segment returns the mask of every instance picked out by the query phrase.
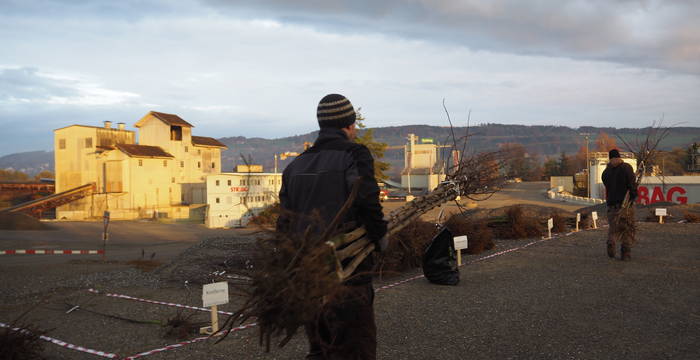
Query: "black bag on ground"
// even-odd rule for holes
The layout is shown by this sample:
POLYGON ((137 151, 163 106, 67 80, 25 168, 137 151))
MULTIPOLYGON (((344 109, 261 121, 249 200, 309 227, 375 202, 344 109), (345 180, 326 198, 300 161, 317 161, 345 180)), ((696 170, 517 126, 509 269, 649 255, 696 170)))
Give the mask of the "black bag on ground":
POLYGON ((435 237, 431 241, 426 250, 422 260, 423 266, 423 272, 425 276, 430 282, 443 285, 457 285, 459 282, 459 273, 454 245, 453 234, 444 226, 435 237))

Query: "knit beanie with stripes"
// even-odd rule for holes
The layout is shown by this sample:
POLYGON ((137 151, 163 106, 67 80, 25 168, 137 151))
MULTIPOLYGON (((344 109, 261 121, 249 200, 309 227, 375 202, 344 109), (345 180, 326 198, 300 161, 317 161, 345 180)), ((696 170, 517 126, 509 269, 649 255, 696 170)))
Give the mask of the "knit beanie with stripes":
POLYGON ((352 103, 347 98, 342 95, 336 94, 330 94, 323 97, 319 103, 317 109, 317 119, 321 128, 329 127, 338 128, 343 128, 353 124, 356 120, 356 115, 352 103))

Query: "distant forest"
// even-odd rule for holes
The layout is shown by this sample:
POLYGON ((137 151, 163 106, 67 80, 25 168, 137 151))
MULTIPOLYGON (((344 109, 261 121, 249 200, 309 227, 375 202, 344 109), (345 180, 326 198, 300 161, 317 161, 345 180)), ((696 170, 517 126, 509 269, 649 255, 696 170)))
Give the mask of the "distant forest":
MULTIPOLYGON (((620 145, 619 136, 629 141, 644 136, 646 129, 582 127, 576 129, 562 126, 539 126, 488 124, 482 124, 468 128, 462 127, 453 128, 423 125, 414 125, 373 128, 375 140, 391 146, 405 145, 408 134, 412 133, 422 138, 432 138, 436 142, 442 144, 452 144, 452 130, 459 139, 469 133, 467 150, 473 152, 496 149, 506 146, 522 153, 529 168, 535 168, 526 178, 534 178, 546 176, 553 173, 570 173, 578 169, 581 149, 585 149, 584 133, 590 134, 589 147, 594 152, 597 141, 601 138, 610 139, 620 145)), ((229 147, 222 153, 222 171, 234 171, 236 166, 245 163, 242 156, 256 164, 261 164, 268 173, 274 171, 274 155, 286 152, 302 152, 304 142, 314 142, 318 132, 304 134, 275 139, 236 137, 226 137, 218 139, 229 147)), ((674 172, 683 171, 683 154, 693 143, 700 142, 700 127, 674 127, 661 145, 661 150, 669 151, 664 165, 674 172), (674 163, 678 163, 678 167, 673 169, 674 163)), ((0 169, 11 169, 21 171, 32 177, 44 170, 53 171, 53 152, 36 151, 9 155, 0 157, 0 169)), ((384 160, 392 166, 386 173, 395 179, 403 168, 404 155, 402 149, 390 149, 385 152, 384 160)), ((278 161, 278 170, 281 171, 294 157, 278 161)))

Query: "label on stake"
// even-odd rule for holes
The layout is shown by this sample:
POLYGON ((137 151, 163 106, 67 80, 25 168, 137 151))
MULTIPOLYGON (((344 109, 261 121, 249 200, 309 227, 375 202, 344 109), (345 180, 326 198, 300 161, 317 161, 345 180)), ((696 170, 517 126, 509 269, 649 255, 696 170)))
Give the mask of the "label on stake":
POLYGON ((228 282, 216 282, 218 283, 205 284, 203 287, 203 293, 202 298, 204 307, 210 307, 216 305, 222 305, 229 302, 228 282))
POLYGON ((468 239, 466 235, 462 235, 464 236, 460 236, 454 237, 454 242, 455 250, 459 250, 466 249, 468 246, 468 239))

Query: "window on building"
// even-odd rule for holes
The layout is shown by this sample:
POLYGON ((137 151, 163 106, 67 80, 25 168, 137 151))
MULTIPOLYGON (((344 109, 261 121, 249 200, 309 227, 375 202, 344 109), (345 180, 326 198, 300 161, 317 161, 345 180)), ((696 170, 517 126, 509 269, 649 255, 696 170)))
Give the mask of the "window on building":
POLYGON ((199 168, 201 168, 201 162, 198 161, 197 166, 199 168))
POLYGON ((163 166, 166 167, 167 167, 167 160, 163 160, 163 166))
POLYGON ((140 159, 138 161, 138 166, 143 166, 143 161, 144 160, 140 159))
POLYGON ((172 177, 171 179, 171 183, 175 183, 175 177, 172 177))
POLYGON ((216 203, 220 203, 220 198, 216 197, 218 198, 215 199, 216 203))
POLYGON ((66 139, 59 139, 59 149, 65 149, 66 147, 66 139))
POLYGON ((231 179, 227 180, 227 185, 230 186, 232 185, 232 181, 230 180, 231 179))
POLYGON ((173 125, 170 130, 171 138, 171 140, 177 141, 181 141, 182 139, 182 127, 173 125))
POLYGON ((215 167, 215 162, 212 162, 211 164, 211 168, 214 169, 215 167))
POLYGON ((185 162, 184 161, 180 161, 180 164, 181 168, 185 168, 184 167, 185 162))
POLYGON ((185 146, 184 148, 184 152, 188 152, 188 146, 185 146))
POLYGON ((246 180, 245 179, 241 179, 240 181, 240 185, 243 186, 247 185, 246 184, 246 180))
POLYGON ((88 148, 92 148, 93 146, 93 139, 90 137, 86 138, 85 139, 85 147, 88 148))
POLYGON ((220 181, 218 180, 216 180, 215 183, 216 186, 219 186, 220 185, 220 181))

